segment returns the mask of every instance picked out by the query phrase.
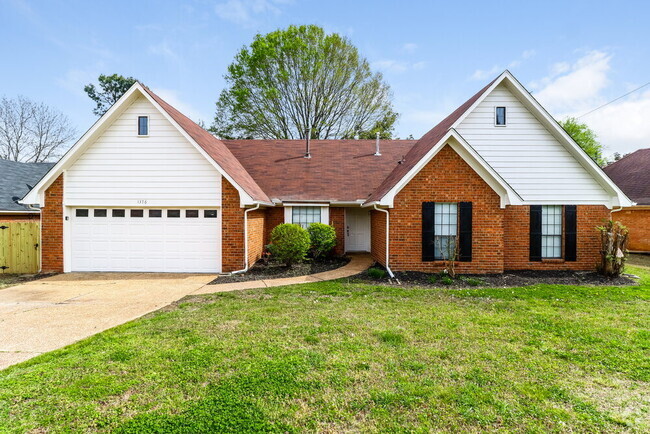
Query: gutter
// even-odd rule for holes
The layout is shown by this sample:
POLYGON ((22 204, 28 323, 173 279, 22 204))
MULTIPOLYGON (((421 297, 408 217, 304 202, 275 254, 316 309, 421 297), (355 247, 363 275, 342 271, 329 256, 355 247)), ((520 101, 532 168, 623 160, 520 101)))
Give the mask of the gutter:
POLYGON ((389 266, 389 222, 390 224, 389 217, 389 212, 384 209, 378 208, 376 203, 372 206, 374 206, 374 210, 382 212, 386 214, 386 238, 385 267, 388 272, 390 277, 396 280, 398 284, 401 284, 392 271, 389 266))
POLYGON ((238 274, 247 272, 249 268, 248 253, 248 222, 247 218, 249 212, 257 210, 261 207, 259 203, 253 208, 250 208, 244 211, 244 252, 245 266, 243 269, 230 272, 230 275, 238 274))

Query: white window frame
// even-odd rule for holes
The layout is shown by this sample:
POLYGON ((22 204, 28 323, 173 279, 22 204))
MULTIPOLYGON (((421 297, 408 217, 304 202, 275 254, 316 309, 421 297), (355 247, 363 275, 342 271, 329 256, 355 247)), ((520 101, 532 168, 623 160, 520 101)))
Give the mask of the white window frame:
POLYGON ((140 137, 149 137, 150 127, 150 119, 148 115, 138 115, 136 119, 136 128, 137 136, 140 137), (142 118, 146 118, 147 120, 147 133, 148 134, 144 135, 139 134, 140 132, 140 128, 139 119, 142 118))
POLYGON ((321 204, 308 204, 297 203, 293 204, 288 204, 284 206, 284 223, 293 223, 293 207, 302 207, 313 206, 321 208, 321 223, 328 224, 329 226, 329 206, 321 204))
POLYGON ((508 121, 507 106, 501 105, 497 106, 494 106, 494 126, 497 127, 506 127, 508 123, 508 121), (499 108, 504 108, 505 122, 503 125, 497 124, 497 109, 499 108))
MULTIPOLYGON (((438 242, 441 238, 446 238, 448 244, 453 240, 453 246, 451 252, 454 252, 456 247, 455 245, 458 241, 459 223, 459 209, 457 202, 434 202, 434 243, 438 242), (442 212, 446 206, 449 212, 442 212), (452 217, 454 220, 450 221, 452 217), (447 230, 440 230, 444 228, 447 230)), ((451 259, 444 255, 450 253, 449 248, 447 252, 442 251, 442 241, 440 241, 440 246, 434 244, 434 261, 441 261, 451 259)))
POLYGON ((564 207, 561 205, 542 205, 542 219, 541 242, 541 255, 542 259, 563 259, 563 253, 564 215, 564 207), (552 207, 554 211, 553 216, 558 216, 557 209, 559 209, 559 234, 556 230, 552 233, 548 232, 551 227, 557 229, 558 223, 548 223, 548 212, 552 207), (549 246, 548 243, 549 238, 555 240, 552 244, 551 249, 558 249, 556 254, 548 255, 549 246), (557 241, 559 241, 559 245, 557 245, 557 241), (548 253, 545 256, 544 252, 548 253))

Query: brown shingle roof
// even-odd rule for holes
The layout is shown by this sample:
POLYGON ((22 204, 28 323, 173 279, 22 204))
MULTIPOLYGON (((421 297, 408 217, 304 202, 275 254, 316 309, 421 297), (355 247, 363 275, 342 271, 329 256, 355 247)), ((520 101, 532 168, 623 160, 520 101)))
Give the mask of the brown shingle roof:
POLYGON ((394 187, 447 133, 451 127, 487 90, 496 80, 496 78, 459 107, 432 129, 419 139, 406 156, 403 163, 395 167, 393 171, 386 178, 372 195, 368 198, 367 203, 378 201, 394 187))
POLYGON ((211 158, 255 201, 264 202, 270 202, 269 198, 251 176, 244 168, 241 163, 224 144, 221 140, 218 139, 191 120, 154 93, 147 86, 142 85, 146 92, 177 122, 198 145, 202 147, 211 158))
POLYGON ((650 205, 650 148, 638 150, 609 165, 603 169, 606 173, 630 199, 640 205, 650 205))
POLYGON ((374 156, 375 148, 375 140, 311 140, 311 159, 305 159, 305 140, 224 140, 223 142, 238 159, 265 193, 272 199, 279 199, 283 201, 349 201, 366 200, 397 165, 399 160, 408 153, 416 141, 412 140, 381 140, 380 145, 381 156, 374 156))

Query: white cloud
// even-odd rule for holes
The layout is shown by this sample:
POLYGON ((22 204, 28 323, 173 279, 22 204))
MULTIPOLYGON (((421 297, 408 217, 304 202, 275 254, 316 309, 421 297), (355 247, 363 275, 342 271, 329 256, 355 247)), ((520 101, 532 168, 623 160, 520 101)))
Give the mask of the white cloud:
POLYGON ((103 62, 100 62, 87 68, 77 68, 68 70, 63 77, 58 78, 56 81, 58 85, 79 97, 85 97, 84 86, 90 83, 95 83, 105 66, 103 62))
POLYGON ((179 55, 171 48, 167 41, 160 42, 161 43, 154 45, 148 47, 148 52, 151 54, 157 55, 162 57, 169 61, 176 62, 180 59, 179 55))
POLYGON ((219 18, 244 26, 249 26, 255 24, 256 16, 268 14, 279 15, 281 11, 278 5, 290 3, 286 0, 228 0, 215 6, 215 12, 219 18))
POLYGON ((402 47, 403 51, 410 54, 414 53, 417 49, 418 48, 417 44, 413 43, 405 43, 402 47))
POLYGON ((535 55, 535 50, 525 50, 518 58, 511 61, 504 67, 501 65, 496 64, 489 69, 476 69, 469 79, 483 81, 481 80, 491 79, 502 72, 506 69, 513 69, 519 67, 524 61, 529 59, 535 55))
MULTIPOLYGON (((551 66, 549 75, 532 83, 531 87, 538 90, 533 94, 543 106, 560 121, 569 116, 578 117, 604 104, 622 94, 639 86, 639 84, 628 85, 623 89, 611 90, 612 82, 609 77, 611 70, 612 54, 602 51, 592 51, 573 62, 560 62, 551 66)), ((650 91, 640 91, 578 119, 591 127, 597 134, 600 142, 605 146, 605 154, 610 155, 615 152, 626 153, 642 147, 650 146, 650 105, 650 91)))
POLYGON ((390 59, 385 59, 377 61, 371 63, 371 67, 374 69, 378 69, 384 72, 393 73, 401 73, 405 72, 409 70, 421 70, 425 68, 428 63, 424 61, 412 62, 408 62, 390 59))
POLYGON ((607 76, 610 69, 611 54, 600 51, 591 51, 571 65, 564 63, 556 63, 551 69, 551 75, 539 81, 535 86, 541 89, 534 95, 547 109, 557 112, 582 110, 596 105, 601 98, 600 92, 608 85, 609 81, 607 76))

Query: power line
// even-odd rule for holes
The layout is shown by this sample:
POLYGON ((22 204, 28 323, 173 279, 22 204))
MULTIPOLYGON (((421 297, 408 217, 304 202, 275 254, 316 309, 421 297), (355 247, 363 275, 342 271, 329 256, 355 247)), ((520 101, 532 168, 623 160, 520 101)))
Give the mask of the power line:
POLYGON ((582 115, 577 117, 576 119, 578 119, 588 115, 604 107, 625 97, 649 85, 650 85, 650 82, 648 82, 635 89, 604 104, 582 115))

